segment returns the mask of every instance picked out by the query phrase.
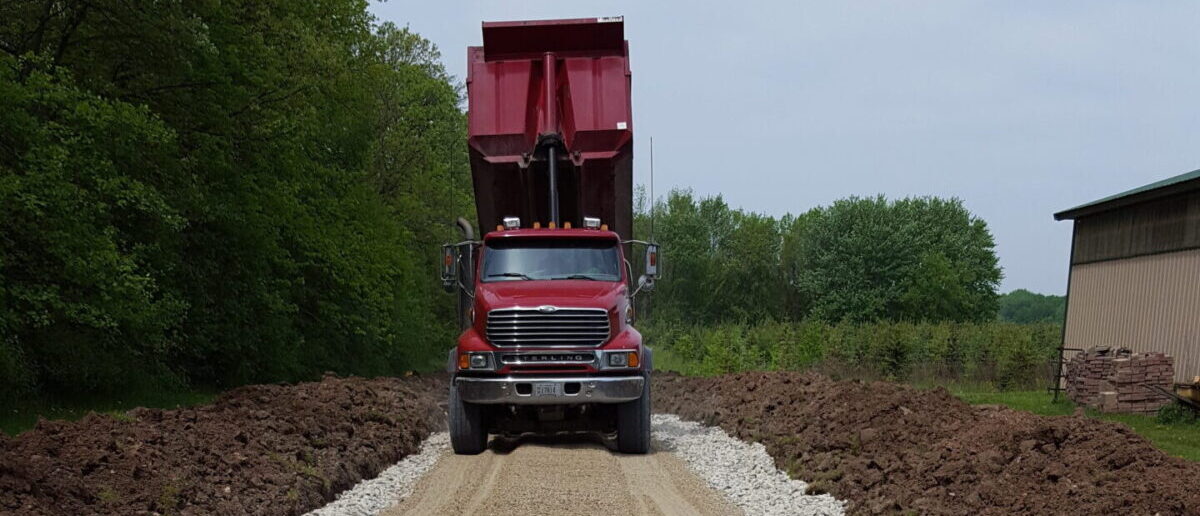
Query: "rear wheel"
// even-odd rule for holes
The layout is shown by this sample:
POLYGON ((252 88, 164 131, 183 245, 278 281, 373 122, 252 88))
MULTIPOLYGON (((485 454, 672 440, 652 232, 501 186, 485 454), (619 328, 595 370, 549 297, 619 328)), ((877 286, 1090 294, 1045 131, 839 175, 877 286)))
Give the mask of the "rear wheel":
POLYGON ((479 454, 487 448, 488 433, 485 424, 485 418, 481 406, 462 401, 455 385, 451 384, 449 398, 449 423, 451 443, 454 453, 462 455, 470 455, 479 454))
POLYGON ((651 407, 650 384, 650 373, 648 369, 644 374, 644 384, 642 394, 639 399, 617 405, 617 448, 621 453, 642 454, 648 453, 650 447, 651 407))

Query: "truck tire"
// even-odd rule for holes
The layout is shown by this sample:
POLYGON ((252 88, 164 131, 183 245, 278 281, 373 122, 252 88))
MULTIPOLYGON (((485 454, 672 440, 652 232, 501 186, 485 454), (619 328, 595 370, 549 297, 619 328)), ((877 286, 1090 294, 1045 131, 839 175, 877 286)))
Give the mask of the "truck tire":
POLYGON ((449 426, 452 449, 458 455, 477 455, 486 449, 488 440, 488 434, 482 409, 479 405, 463 402, 460 398, 452 380, 449 397, 449 426))
POLYGON ((650 446, 651 410, 650 373, 648 369, 644 374, 645 381, 641 397, 636 400, 620 404, 617 408, 617 446, 619 453, 642 454, 648 453, 650 446))

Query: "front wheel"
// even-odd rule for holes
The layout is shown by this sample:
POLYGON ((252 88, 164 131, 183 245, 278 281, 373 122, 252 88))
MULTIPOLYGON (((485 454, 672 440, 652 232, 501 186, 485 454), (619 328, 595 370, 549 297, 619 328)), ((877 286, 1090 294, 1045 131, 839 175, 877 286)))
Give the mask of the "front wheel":
POLYGON ((481 406, 462 401, 452 380, 449 395, 449 426, 452 449, 456 454, 465 455, 477 455, 486 449, 488 437, 483 411, 481 406))
POLYGON ((642 454, 648 453, 650 446, 651 412, 650 373, 648 369, 644 374, 645 381, 641 397, 636 400, 620 404, 617 408, 617 448, 621 453, 642 454))

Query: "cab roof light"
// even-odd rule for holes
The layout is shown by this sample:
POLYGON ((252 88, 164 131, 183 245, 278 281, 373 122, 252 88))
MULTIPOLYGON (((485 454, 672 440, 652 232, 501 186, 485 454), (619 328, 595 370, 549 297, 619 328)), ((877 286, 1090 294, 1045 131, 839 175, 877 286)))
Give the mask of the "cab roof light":
POLYGON ((541 227, 541 223, 539 222, 534 222, 532 226, 533 229, 540 229, 541 227))
POLYGON ((563 229, 571 229, 572 227, 572 223, 569 221, 567 221, 563 223, 563 229))
POLYGON ((589 229, 596 229, 600 227, 600 219, 595 217, 583 217, 583 227, 589 229))
POLYGON ((600 229, 602 231, 608 231, 609 228, 607 224, 601 224, 600 229))
POLYGON ((518 229, 520 228, 520 219, 517 217, 504 217, 502 220, 504 228, 511 230, 518 229))
POLYGON ((552 221, 550 221, 548 225, 549 228, 551 229, 555 229, 556 227, 556 222, 552 221))

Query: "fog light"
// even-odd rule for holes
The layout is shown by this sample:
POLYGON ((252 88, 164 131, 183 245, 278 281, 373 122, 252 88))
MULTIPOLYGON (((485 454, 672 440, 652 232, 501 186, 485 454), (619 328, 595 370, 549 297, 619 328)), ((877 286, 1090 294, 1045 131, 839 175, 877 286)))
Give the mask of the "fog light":
POLYGON ((610 353, 608 356, 609 365, 615 367, 624 367, 628 366, 627 361, 629 354, 622 352, 620 353, 610 353))
POLYGON ((474 369, 486 368, 488 364, 487 356, 482 354, 471 354, 470 357, 470 367, 474 369))

